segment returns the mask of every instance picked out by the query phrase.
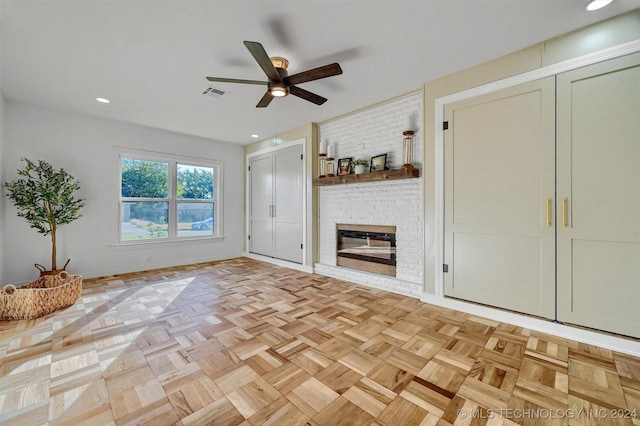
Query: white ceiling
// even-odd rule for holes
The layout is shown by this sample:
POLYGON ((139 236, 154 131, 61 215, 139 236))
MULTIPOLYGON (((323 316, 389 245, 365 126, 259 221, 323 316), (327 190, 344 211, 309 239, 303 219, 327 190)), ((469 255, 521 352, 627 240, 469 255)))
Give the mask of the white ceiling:
POLYGON ((253 142, 250 135, 256 132, 263 139, 307 123, 321 121, 418 89, 424 82, 639 7, 640 0, 616 0, 609 6, 593 13, 584 10, 588 0, 424 0, 420 1, 342 0, 255 1, 137 0, 0 0, 0 33, 1 89, 6 99, 103 117, 224 141, 244 144, 253 142), (267 79, 244 45, 243 40, 260 41, 269 55, 288 58, 290 74, 333 62, 340 62, 344 74, 299 86, 330 99, 320 107, 293 96, 274 100, 267 109, 255 109, 265 90, 265 86, 215 83, 210 85, 205 76, 260 80, 267 79), (201 95, 210 86, 229 92, 220 99, 201 95), (96 103, 95 97, 109 98, 112 102, 107 105, 96 103))

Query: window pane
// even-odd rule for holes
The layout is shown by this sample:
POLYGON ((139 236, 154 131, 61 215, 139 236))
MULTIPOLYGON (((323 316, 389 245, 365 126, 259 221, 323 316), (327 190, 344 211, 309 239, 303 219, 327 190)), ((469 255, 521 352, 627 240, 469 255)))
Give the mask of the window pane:
POLYGON ((169 167, 168 163, 134 159, 122 158, 121 163, 122 182, 121 193, 122 197, 155 198, 168 198, 169 167))
POLYGON ((213 168, 207 167, 203 167, 177 164, 177 198, 182 199, 213 199, 214 195, 214 177, 213 168))
POLYGON ((168 203, 164 202, 122 202, 122 213, 121 236, 121 241, 149 239, 168 238, 168 233, 167 219, 168 215, 168 203))
POLYGON ((177 233, 178 237, 199 236, 212 236, 214 233, 214 203, 198 203, 180 202, 178 205, 178 229, 177 233))

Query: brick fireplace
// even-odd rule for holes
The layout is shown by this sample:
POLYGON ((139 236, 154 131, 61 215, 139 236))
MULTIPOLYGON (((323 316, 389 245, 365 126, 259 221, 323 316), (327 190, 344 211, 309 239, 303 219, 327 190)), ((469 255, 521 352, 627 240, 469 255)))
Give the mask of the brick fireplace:
POLYGON ((419 297, 422 293, 423 260, 421 255, 424 251, 423 242, 422 205, 421 201, 422 183, 419 178, 405 181, 328 186, 320 188, 319 253, 319 262, 314 265, 315 273, 334 277, 398 293, 419 297), (346 262, 337 255, 338 239, 338 224, 347 224, 366 226, 373 223, 384 227, 395 228, 395 271, 387 274, 371 266, 354 268, 353 263, 346 262))
MULTIPOLYGON (((417 179, 354 183, 318 187, 319 222, 318 241, 318 262, 313 266, 316 273, 398 293, 419 297, 423 294, 424 214, 424 184, 421 178, 417 179), (396 259, 395 274, 384 274, 369 268, 358 270, 343 264, 337 255, 337 224, 368 225, 373 224, 395 228, 396 259)), ((422 93, 416 93, 319 125, 319 139, 333 145, 336 158, 352 157, 369 159, 378 154, 387 153, 387 163, 390 168, 396 169, 402 166, 402 134, 409 126, 416 132, 414 136, 414 166, 421 168, 423 140, 422 118, 422 93)))

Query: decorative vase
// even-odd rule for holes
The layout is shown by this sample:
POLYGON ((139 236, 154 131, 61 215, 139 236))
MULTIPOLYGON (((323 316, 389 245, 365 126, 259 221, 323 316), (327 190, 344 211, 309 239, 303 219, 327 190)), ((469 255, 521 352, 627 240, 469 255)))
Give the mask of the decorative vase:
POLYGON ((355 166, 355 174, 361 174, 365 172, 365 165, 359 164, 355 166))

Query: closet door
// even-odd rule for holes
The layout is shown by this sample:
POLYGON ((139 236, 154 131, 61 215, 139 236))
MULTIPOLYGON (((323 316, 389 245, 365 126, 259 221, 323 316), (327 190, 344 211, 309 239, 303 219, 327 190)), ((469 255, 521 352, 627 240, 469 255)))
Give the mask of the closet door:
POLYGON ((292 146, 254 157, 249 161, 250 169, 250 229, 249 252, 299 263, 303 262, 303 222, 304 188, 303 161, 302 156, 304 147, 301 143, 292 146))
POLYGON ((252 158, 249 163, 250 167, 250 229, 249 252, 272 257, 274 253, 273 246, 273 172, 272 157, 271 153, 252 158))
POLYGON ((560 210, 558 232, 558 320, 640 338, 640 170, 640 54, 635 54, 558 75, 558 201, 560 210))
POLYGON ((445 295, 515 311, 551 318, 555 317, 555 223, 553 199, 555 194, 554 170, 555 160, 555 81, 552 77, 446 105, 444 113, 449 128, 445 132, 445 262, 449 268, 445 275, 445 295))
POLYGON ((274 152, 274 201, 273 221, 274 233, 274 257, 302 264, 303 246, 303 193, 304 189, 303 174, 303 145, 294 145, 294 146, 274 152))

